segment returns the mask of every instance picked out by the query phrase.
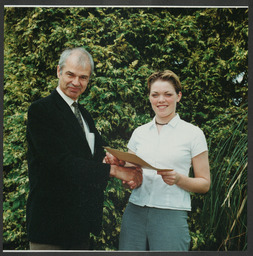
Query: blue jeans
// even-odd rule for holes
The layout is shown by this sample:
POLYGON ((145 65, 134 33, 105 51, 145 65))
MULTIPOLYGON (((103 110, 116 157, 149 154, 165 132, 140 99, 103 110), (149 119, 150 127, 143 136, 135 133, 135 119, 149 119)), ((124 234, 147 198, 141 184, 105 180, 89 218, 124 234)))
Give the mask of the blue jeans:
POLYGON ((137 206, 129 202, 123 216, 120 235, 119 246, 119 250, 138 251, 144 251, 148 250, 153 251, 189 251, 190 238, 187 220, 187 212, 180 210, 161 209, 155 208, 137 206))

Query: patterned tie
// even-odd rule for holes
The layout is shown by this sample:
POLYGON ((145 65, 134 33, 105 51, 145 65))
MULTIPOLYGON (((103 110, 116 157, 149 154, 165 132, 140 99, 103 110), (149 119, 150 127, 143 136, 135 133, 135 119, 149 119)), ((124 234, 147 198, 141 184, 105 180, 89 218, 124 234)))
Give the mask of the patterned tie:
POLYGON ((85 132, 84 126, 82 120, 80 111, 78 107, 78 105, 75 101, 72 105, 74 107, 74 111, 75 115, 79 122, 84 132, 85 132))

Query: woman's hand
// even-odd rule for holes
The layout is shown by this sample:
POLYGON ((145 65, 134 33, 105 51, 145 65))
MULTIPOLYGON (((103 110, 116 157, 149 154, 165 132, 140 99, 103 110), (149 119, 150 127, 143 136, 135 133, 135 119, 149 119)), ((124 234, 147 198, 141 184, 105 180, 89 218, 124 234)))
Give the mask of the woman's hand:
POLYGON ((126 183, 129 187, 129 188, 133 189, 141 185, 142 183, 143 178, 142 173, 142 169, 138 167, 123 167, 115 165, 111 165, 110 173, 110 177, 114 177, 122 180, 125 185, 126 183))
POLYGON ((161 176, 163 180, 166 184, 171 185, 177 184, 180 178, 180 174, 178 173, 174 170, 172 171, 157 171, 157 174, 161 176))
POLYGON ((170 185, 174 185, 175 184, 179 187, 187 191, 197 193, 205 193, 209 190, 211 181, 210 176, 210 170, 208 158, 208 152, 206 151, 201 153, 193 158, 192 159, 192 163, 194 175, 194 177, 189 177, 185 175, 177 173, 176 171, 158 171, 157 173, 162 176, 162 178, 166 184, 170 185))
POLYGON ((136 166, 135 166, 137 171, 142 174, 141 175, 140 177, 139 175, 136 181, 127 181, 123 180, 122 183, 125 188, 127 188, 134 189, 138 187, 142 184, 143 179, 142 172, 143 174, 143 170, 140 167, 136 166))
MULTIPOLYGON (((106 156, 103 161, 103 163, 107 163, 107 164, 119 166, 124 167, 122 166, 130 168, 128 170, 134 169, 136 172, 134 176, 134 179, 130 180, 130 181, 121 177, 123 186, 126 188, 134 189, 138 187, 142 184, 143 178, 142 174, 143 172, 140 166, 126 162, 122 160, 120 160, 108 152, 106 152, 106 156)), ((117 178, 119 178, 118 176, 117 178)))

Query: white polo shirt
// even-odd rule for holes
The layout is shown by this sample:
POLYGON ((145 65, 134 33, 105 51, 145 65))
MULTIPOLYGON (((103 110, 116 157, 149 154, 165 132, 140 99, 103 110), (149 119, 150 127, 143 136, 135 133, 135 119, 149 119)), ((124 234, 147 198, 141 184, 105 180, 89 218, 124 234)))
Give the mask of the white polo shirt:
MULTIPOLYGON (((173 169, 177 172, 188 176, 192 158, 203 152, 208 150, 205 136, 201 129, 185 121, 180 119, 178 113, 168 124, 163 126, 159 135, 155 122, 155 118, 150 122, 135 129, 128 144, 128 148, 134 152, 145 161, 158 168, 173 169)), ((137 205, 168 209, 185 210, 190 211, 191 209, 190 193, 175 185, 169 185, 165 183, 155 170, 147 169, 143 168, 143 184, 138 188, 133 190, 131 195, 129 201, 137 205)))

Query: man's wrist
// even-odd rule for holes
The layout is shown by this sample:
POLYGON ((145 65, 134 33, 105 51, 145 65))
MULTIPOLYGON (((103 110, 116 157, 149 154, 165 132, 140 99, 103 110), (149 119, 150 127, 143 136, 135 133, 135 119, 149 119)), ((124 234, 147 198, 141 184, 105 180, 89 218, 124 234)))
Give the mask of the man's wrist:
POLYGON ((110 172, 110 177, 116 177, 117 170, 117 166, 115 165, 111 165, 110 172))

